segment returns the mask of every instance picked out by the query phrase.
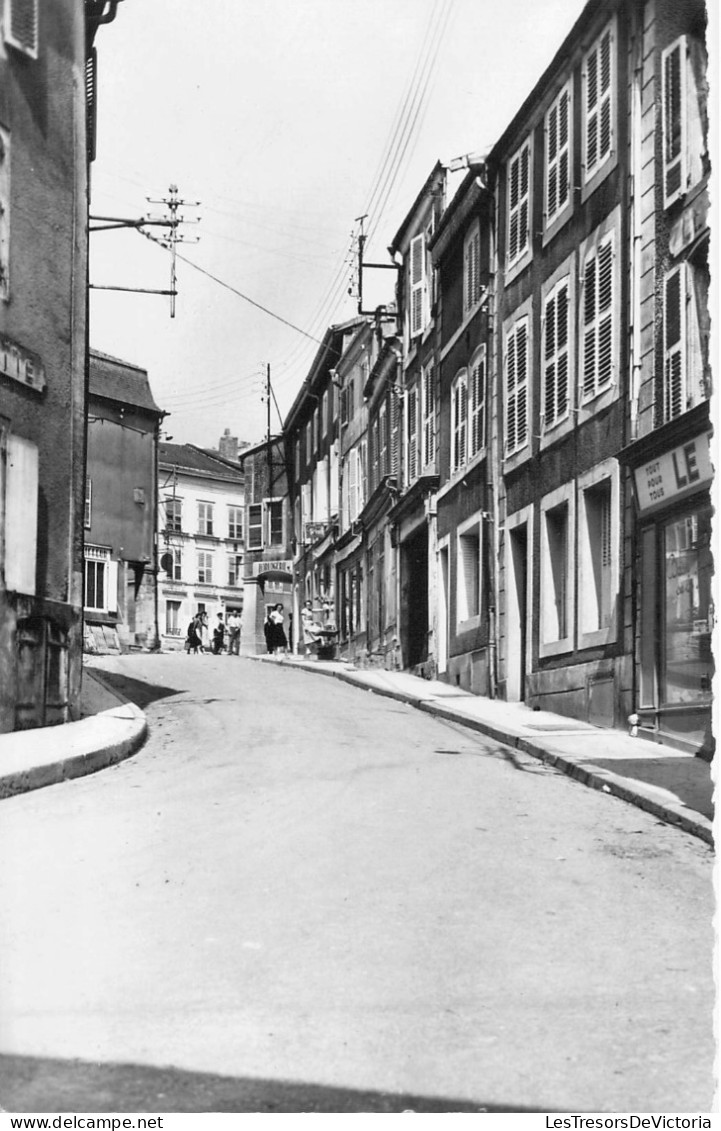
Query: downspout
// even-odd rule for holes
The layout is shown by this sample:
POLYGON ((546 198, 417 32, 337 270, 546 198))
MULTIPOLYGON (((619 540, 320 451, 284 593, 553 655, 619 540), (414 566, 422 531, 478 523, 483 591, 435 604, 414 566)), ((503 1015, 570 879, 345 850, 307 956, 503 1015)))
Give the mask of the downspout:
MULTIPOLYGON (((488 366, 488 380, 491 393, 490 479, 491 495, 491 537, 492 543, 491 566, 492 572, 491 583, 492 601, 489 607, 489 690, 491 698, 498 698, 498 675, 499 627, 498 608, 499 602, 500 544, 499 521, 500 508, 499 491, 499 477, 500 473, 498 435, 499 422, 497 409, 498 401, 498 383, 496 379, 496 360, 497 294, 496 285, 498 265, 495 206, 494 215, 489 227, 491 271, 489 281, 488 305, 489 339, 491 359, 488 366)), ((493 205, 496 198, 492 197, 493 205)))
POLYGON ((643 63, 639 49, 642 40, 639 36, 638 22, 635 31, 631 109, 630 143, 631 151, 631 196, 630 269, 629 275, 630 283, 629 308, 631 312, 631 323, 629 339, 629 398, 630 406, 629 417, 630 443, 637 438, 641 372, 641 324, 640 281, 641 258, 640 249, 641 237, 641 132, 643 63))

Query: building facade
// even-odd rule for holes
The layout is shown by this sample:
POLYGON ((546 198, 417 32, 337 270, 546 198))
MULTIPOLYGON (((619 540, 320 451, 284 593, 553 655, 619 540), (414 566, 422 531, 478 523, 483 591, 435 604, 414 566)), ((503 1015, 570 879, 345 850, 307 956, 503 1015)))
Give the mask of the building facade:
POLYGON ((159 529, 158 544, 159 570, 158 583, 160 644, 164 650, 183 649, 189 623, 196 614, 205 612, 211 631, 218 618, 235 610, 242 618, 245 527, 244 475, 240 466, 190 444, 182 445, 160 442, 159 447, 158 497, 159 529))
POLYGON ((87 652, 123 651, 132 648, 158 647, 157 567, 156 556, 157 504, 157 468, 159 428, 163 415, 153 398, 146 371, 91 349, 87 428, 87 456, 84 516, 84 647, 87 652))
POLYGON ((240 454, 245 486, 245 531, 244 594, 241 642, 241 655, 254 655, 266 652, 267 648, 264 626, 270 608, 279 603, 283 605, 284 627, 289 642, 292 646, 299 621, 295 609, 293 589, 293 530, 286 461, 286 445, 282 437, 272 436, 263 443, 247 447, 240 454))
POLYGON ((78 716, 81 675, 83 578, 82 524, 83 514, 87 248, 87 169, 85 91, 86 33, 84 5, 68 0, 42 5, 32 2, 5 4, 0 43, 0 732, 64 722, 78 716))

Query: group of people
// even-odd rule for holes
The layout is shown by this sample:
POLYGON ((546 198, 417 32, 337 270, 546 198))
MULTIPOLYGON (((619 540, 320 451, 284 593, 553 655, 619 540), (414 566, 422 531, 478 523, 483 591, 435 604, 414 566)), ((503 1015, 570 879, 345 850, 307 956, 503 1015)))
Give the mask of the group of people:
POLYGON ((239 655, 241 631, 241 622, 237 612, 231 611, 225 620, 222 613, 217 613, 217 621, 213 627, 212 638, 212 646, 209 641, 209 630, 207 613, 201 610, 191 621, 188 627, 185 648, 186 652, 195 654, 211 652, 217 656, 227 649, 227 655, 239 655))

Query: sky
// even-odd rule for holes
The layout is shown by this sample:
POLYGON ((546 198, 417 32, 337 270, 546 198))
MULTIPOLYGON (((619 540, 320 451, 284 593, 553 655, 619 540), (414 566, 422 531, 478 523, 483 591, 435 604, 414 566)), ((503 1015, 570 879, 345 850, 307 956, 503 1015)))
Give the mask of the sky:
MULTIPOLYGON (((271 366, 271 430, 276 431, 296 397, 327 326, 355 316, 349 251, 356 218, 368 212, 366 259, 390 263, 387 248, 436 161, 490 149, 539 78, 583 8, 583 0, 213 0, 121 0, 115 21, 98 31, 98 155, 91 172, 91 215, 131 218, 160 214, 171 183, 178 187, 187 242, 177 250, 197 267, 179 260, 176 312, 171 320, 168 297, 91 289, 91 342, 93 347, 146 368, 157 404, 166 411, 165 436, 214 448, 226 428, 242 440, 260 442, 266 431, 265 375, 271 366)), ((169 253, 132 229, 91 234, 91 284, 167 290, 170 278, 169 253)), ((372 302, 392 299, 392 272, 374 273, 372 302)))

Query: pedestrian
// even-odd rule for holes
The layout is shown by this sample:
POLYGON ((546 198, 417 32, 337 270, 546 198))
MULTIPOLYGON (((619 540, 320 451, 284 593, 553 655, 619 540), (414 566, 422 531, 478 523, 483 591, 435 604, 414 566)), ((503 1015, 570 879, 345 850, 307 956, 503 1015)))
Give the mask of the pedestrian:
POLYGON ((228 655, 239 655, 241 628, 241 621, 235 609, 227 616, 226 625, 228 632, 228 655))
POLYGON ((218 613, 218 619, 213 631, 213 646, 212 650, 214 655, 219 655, 223 651, 225 639, 225 626, 222 613, 218 613))
POLYGON ((312 654, 312 650, 317 647, 321 639, 320 631, 320 627, 316 622, 313 610, 312 601, 309 599, 304 602, 301 615, 303 642, 306 654, 312 654))
POLYGON ((287 639, 284 627, 284 618, 283 613, 284 607, 282 603, 277 603, 271 610, 269 616, 271 623, 271 650, 274 655, 279 655, 281 651, 287 655, 287 639))
POLYGON ((189 624, 186 638, 185 649, 188 654, 192 653, 197 654, 200 647, 202 648, 201 640, 198 629, 198 620, 195 616, 189 624))
POLYGON ((204 609, 198 611, 197 618, 198 630, 201 642, 200 651, 205 654, 210 652, 210 647, 208 621, 208 614, 204 609))

